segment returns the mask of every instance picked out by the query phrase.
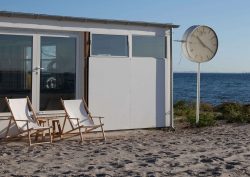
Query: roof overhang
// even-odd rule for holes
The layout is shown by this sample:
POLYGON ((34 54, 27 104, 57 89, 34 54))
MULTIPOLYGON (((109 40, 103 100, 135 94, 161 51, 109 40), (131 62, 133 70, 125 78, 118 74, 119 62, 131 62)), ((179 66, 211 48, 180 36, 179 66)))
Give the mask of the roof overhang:
POLYGON ((39 19, 52 20, 63 21, 82 22, 89 22, 103 24, 111 24, 126 25, 145 26, 155 27, 168 28, 178 28, 179 26, 180 25, 175 25, 171 23, 158 23, 152 22, 134 21, 118 20, 104 19, 100 19, 88 18, 80 17, 60 16, 56 15, 38 14, 30 13, 16 12, 4 11, 0 11, 0 17, 13 17, 20 18, 39 19))

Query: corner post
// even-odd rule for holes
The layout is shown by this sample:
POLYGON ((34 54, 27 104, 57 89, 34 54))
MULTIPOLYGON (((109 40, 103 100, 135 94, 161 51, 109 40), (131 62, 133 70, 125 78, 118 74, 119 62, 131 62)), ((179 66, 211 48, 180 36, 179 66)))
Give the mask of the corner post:
POLYGON ((173 78, 172 59, 172 28, 171 28, 167 31, 166 36, 167 36, 166 41, 166 52, 165 77, 165 116, 166 125, 171 126, 169 127, 174 128, 174 122, 173 103, 173 78))

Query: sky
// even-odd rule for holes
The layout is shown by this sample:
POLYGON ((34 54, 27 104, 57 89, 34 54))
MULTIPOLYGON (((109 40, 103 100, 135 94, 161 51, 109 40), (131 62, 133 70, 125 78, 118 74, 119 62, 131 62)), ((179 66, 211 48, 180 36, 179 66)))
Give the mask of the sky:
MULTIPOLYGON (((214 29, 217 34, 219 41, 219 47, 216 55, 211 61, 201 64, 201 72, 243 73, 250 72, 250 0, 209 0, 205 1, 197 0, 0 0, 0 10, 8 11, 34 13, 69 16, 94 18, 107 19, 113 19, 135 21, 143 21, 165 23, 173 23, 181 26, 173 31, 173 40, 181 40, 184 33, 187 28, 193 25, 207 25, 214 29)), ((181 43, 177 42, 173 42, 173 68, 175 72, 193 72, 197 70, 197 64, 190 61, 184 57, 181 47, 181 43)))

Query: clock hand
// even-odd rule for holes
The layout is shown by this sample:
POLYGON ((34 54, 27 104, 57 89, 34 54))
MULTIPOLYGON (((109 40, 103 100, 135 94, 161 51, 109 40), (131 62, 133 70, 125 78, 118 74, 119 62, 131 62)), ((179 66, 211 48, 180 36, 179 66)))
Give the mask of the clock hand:
POLYGON ((206 45, 204 43, 197 35, 196 37, 203 47, 207 48, 212 54, 214 52, 206 45))

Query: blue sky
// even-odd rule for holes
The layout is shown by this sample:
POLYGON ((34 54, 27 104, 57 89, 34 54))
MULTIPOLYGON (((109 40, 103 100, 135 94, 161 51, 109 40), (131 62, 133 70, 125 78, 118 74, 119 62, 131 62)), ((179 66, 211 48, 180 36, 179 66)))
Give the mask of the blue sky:
MULTIPOLYGON (((172 23, 180 25, 180 28, 174 30, 173 38, 177 40, 181 39, 183 34, 188 27, 194 25, 207 25, 213 28, 217 33, 219 40, 219 49, 214 59, 201 65, 201 72, 250 72, 250 0, 209 0, 205 1, 197 0, 114 0, 31 0, 0 0, 0 10, 23 12, 40 13, 56 15, 78 16, 82 17, 97 18, 114 19, 156 22, 168 23, 172 23)), ((182 72, 191 71, 196 71, 197 65, 184 58, 181 51, 181 44, 177 42, 174 42, 173 47, 174 71, 182 72)))

